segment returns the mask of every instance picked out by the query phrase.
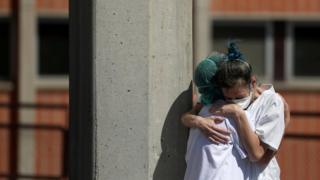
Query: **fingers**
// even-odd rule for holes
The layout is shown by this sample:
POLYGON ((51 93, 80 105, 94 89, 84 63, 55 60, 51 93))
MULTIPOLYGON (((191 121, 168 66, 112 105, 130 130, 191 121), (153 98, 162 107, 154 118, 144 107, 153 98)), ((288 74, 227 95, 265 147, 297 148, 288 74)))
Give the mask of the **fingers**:
POLYGON ((221 107, 217 108, 212 108, 208 111, 211 113, 215 115, 223 115, 224 113, 221 107))
POLYGON ((288 104, 286 104, 288 103, 284 101, 285 103, 284 102, 284 107, 285 115, 284 113, 285 123, 285 127, 287 127, 290 121, 290 109, 288 104))
POLYGON ((216 132, 225 136, 230 136, 230 132, 225 129, 220 128, 216 127, 215 128, 214 130, 216 131, 216 132))
POLYGON ((209 140, 216 144, 225 144, 229 142, 229 137, 227 137, 231 134, 225 129, 224 129, 217 127, 215 122, 213 121, 220 121, 220 122, 224 121, 224 118, 220 117, 212 117, 208 118, 204 118, 202 122, 201 120, 201 126, 199 126, 200 129, 209 140))
POLYGON ((209 136, 208 139, 212 142, 217 145, 222 143, 222 144, 224 143, 220 142, 209 136))
POLYGON ((224 119, 226 118, 217 116, 213 116, 208 118, 214 122, 215 123, 211 123, 209 127, 209 129, 211 133, 215 133, 216 132, 225 136, 229 136, 230 134, 230 132, 225 129, 217 127, 216 124, 222 123, 222 122, 226 120, 224 119))
POLYGON ((212 118, 215 124, 217 124, 222 123, 225 119, 221 117, 214 117, 212 118))
POLYGON ((229 140, 228 136, 231 134, 227 131, 225 131, 221 129, 216 128, 215 130, 211 130, 210 128, 210 136, 215 138, 217 139, 221 139, 223 141, 227 141, 229 140), (222 132, 224 133, 221 133, 222 132))
POLYGON ((284 104, 284 113, 285 127, 287 127, 290 121, 290 108, 288 104, 282 95, 279 94, 282 99, 282 100, 284 104))
POLYGON ((229 142, 229 138, 225 137, 227 136, 222 136, 218 134, 214 133, 215 134, 208 134, 207 136, 209 140, 216 144, 227 144, 229 142))
POLYGON ((206 131, 206 135, 212 142, 220 144, 225 144, 229 142, 229 137, 230 133, 227 131, 226 130, 215 127, 209 127, 206 131))
POLYGON ((227 144, 229 142, 229 138, 225 136, 209 136, 213 139, 214 139, 221 144, 222 143, 223 144, 227 144))

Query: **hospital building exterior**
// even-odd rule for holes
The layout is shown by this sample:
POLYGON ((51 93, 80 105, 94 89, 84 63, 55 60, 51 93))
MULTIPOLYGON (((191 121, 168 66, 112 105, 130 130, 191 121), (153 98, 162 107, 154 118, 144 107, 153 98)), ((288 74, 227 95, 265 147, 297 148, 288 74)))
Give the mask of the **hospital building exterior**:
MULTIPOLYGON (((200 46, 206 45, 207 53, 214 51, 225 52, 228 40, 233 39, 237 41, 248 62, 251 63, 260 83, 272 83, 277 91, 285 98, 291 108, 291 122, 287 130, 277 156, 281 171, 282 180, 320 179, 320 174, 318 167, 320 160, 320 44, 320 0, 208 0, 208 5, 197 10, 196 0, 194 0, 193 21, 193 60, 191 64, 196 65, 202 56, 197 56, 197 51, 201 51, 200 46), (205 7, 209 12, 197 17, 205 7), (200 22, 202 17, 207 20, 200 22)), ((68 0, 20 0, 18 9, 19 23, 19 40, 16 45, 10 38, 12 34, 10 20, 12 13, 10 6, 10 0, 0 0, 0 172, 0 180, 7 180, 10 174, 15 174, 22 178, 45 178, 67 179, 69 174, 68 166, 69 138, 68 140, 69 120, 69 5, 68 0), (18 66, 12 65, 12 57, 15 53, 18 57, 18 66), (16 73, 18 79, 12 80, 12 73, 16 73), (18 123, 13 125, 12 118, 18 123), (14 98, 13 94, 19 98, 14 98)), ((113 16, 122 15, 114 12, 113 16)), ((126 90, 129 94, 132 90, 126 90)))

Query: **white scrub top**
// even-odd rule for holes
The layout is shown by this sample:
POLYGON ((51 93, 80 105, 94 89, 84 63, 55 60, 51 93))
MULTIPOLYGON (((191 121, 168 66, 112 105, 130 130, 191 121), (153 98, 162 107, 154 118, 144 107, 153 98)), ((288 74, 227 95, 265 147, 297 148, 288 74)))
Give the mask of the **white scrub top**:
MULTIPOLYGON (((272 85, 264 85, 269 87, 251 104, 247 110, 253 118, 250 119, 254 120, 255 132, 259 137, 261 141, 265 143, 270 150, 277 151, 281 142, 285 127, 284 118, 284 105, 281 97, 275 91, 272 85)), ((274 156, 268 165, 264 166, 260 164, 247 161, 245 171, 247 179, 270 180, 280 180, 280 169, 278 165, 277 161, 274 156)))
MULTIPOLYGON (((186 155, 186 159, 187 167, 185 175, 184 180, 234 180, 237 176, 237 180, 241 180, 245 177, 242 169, 240 163, 244 164, 243 159, 247 158, 247 154, 244 148, 240 142, 236 129, 236 125, 234 121, 229 119, 225 118, 225 120, 217 125, 231 132, 230 140, 228 144, 221 144, 217 145, 212 143, 198 128, 191 128, 190 130, 188 142, 186 155)), ((209 117, 214 115, 209 112, 211 105, 203 107, 200 112, 199 115, 203 117, 209 117)), ((253 130, 253 124, 249 123, 252 128, 253 130)), ((248 120, 250 115, 247 113, 248 120)))

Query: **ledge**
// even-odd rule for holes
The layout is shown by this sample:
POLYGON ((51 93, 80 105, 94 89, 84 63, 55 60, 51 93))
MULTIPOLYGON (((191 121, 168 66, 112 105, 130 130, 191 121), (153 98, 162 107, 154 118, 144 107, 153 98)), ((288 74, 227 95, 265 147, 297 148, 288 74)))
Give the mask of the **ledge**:
POLYGON ((294 91, 316 91, 320 92, 320 81, 318 80, 291 80, 293 81, 285 82, 280 82, 282 81, 274 82, 273 84, 276 90, 294 91))
POLYGON ((0 80, 0 91, 11 91, 13 87, 12 88, 12 83, 10 81, 6 81, 0 80))

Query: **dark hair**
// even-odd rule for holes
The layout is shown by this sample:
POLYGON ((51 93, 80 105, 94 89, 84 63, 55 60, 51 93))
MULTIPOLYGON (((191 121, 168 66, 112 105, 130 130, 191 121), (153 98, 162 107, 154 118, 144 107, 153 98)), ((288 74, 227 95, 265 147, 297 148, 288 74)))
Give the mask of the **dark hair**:
POLYGON ((232 60, 227 60, 220 63, 218 70, 215 75, 215 80, 218 86, 222 88, 229 88, 233 87, 239 83, 239 80, 243 80, 247 85, 251 82, 252 70, 251 65, 248 63, 242 60, 238 60, 230 59, 232 60))

